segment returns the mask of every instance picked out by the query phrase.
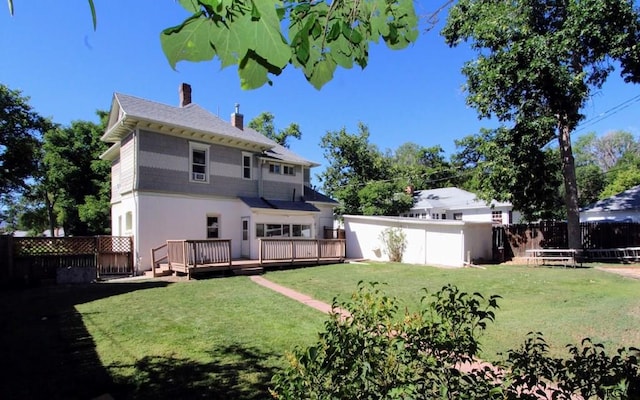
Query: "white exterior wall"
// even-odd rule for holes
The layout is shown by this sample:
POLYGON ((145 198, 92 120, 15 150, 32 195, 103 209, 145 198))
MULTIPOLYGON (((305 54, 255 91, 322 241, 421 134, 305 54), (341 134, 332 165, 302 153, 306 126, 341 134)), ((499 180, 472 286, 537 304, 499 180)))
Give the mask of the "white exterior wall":
POLYGON ((463 267, 469 250, 471 260, 480 259, 489 260, 492 256, 491 252, 492 226, 491 222, 472 222, 444 220, 437 221, 406 218, 354 216, 344 216, 347 251, 347 258, 363 258, 382 261, 389 261, 380 236, 383 231, 390 227, 397 227, 402 228, 406 235, 407 245, 402 262, 409 263, 439 265, 455 267, 463 267))
POLYGON ((163 245, 167 240, 206 239, 206 216, 219 216, 219 238, 232 239, 232 257, 239 258, 241 250, 241 228, 240 215, 248 215, 247 208, 239 199, 217 199, 151 194, 140 194, 136 192, 123 197, 121 202, 112 205, 112 233, 124 235, 133 235, 136 265, 139 271, 151 269, 150 249, 163 245), (132 212, 133 225, 131 231, 124 230, 127 212, 132 212), (138 221, 146 221, 141 226, 138 221))
POLYGON ((206 238, 206 216, 219 216, 219 239, 231 239, 232 249, 232 258, 242 258, 242 217, 249 217, 249 250, 251 259, 258 259, 258 241, 254 227, 258 223, 311 225, 312 238, 320 237, 316 234, 319 229, 317 221, 319 214, 310 212, 281 211, 277 212, 271 211, 252 210, 237 198, 209 198, 134 192, 123 197, 121 202, 112 204, 112 232, 117 235, 133 235, 136 266, 139 271, 149 270, 151 266, 151 249, 161 246, 168 240, 182 240, 187 239, 200 240, 206 238), (130 231, 125 230, 127 212, 132 212, 132 227, 130 231), (145 221, 140 225, 138 221, 145 221))

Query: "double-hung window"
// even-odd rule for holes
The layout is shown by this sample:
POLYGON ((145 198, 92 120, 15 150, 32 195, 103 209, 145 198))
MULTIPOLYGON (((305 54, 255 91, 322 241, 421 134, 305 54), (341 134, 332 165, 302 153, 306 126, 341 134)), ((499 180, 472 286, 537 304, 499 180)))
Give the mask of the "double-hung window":
POLYGON ((204 144, 190 142, 189 148, 190 154, 189 160, 190 170, 190 181, 193 182, 209 183, 209 146, 204 144))
POLYGON ((242 156, 242 175, 243 179, 249 179, 250 181, 252 174, 252 157, 250 153, 244 153, 243 151, 242 156))

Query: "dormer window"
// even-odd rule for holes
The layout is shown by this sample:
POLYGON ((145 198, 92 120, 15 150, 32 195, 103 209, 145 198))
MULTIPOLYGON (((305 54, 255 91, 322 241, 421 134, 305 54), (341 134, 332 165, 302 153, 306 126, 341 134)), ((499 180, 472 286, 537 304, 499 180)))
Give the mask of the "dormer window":
POLYGON ((209 183, 209 147, 210 146, 198 143, 190 142, 189 146, 190 152, 190 182, 209 183))

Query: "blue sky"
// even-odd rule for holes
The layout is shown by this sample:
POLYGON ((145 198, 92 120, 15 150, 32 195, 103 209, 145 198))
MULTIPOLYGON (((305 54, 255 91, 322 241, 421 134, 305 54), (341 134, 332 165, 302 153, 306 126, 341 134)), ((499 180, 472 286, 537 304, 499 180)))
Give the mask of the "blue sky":
MULTIPOLYGON (((109 109, 113 93, 119 92, 178 106, 178 86, 185 81, 193 87, 193 101, 228 121, 237 102, 247 122, 262 111, 274 113, 276 128, 285 128, 291 121, 299 124, 303 134, 301 140, 291 142, 291 149, 310 160, 326 164, 319 143, 324 133, 344 128, 354 134, 360 121, 369 126, 371 134, 370 141, 383 150, 394 149, 408 141, 424 146, 442 145, 448 155, 455 151, 454 140, 478 132, 482 126, 491 126, 491 121, 478 121, 475 111, 465 105, 464 78, 459 72, 464 62, 474 55, 463 48, 449 49, 436 30, 421 34, 415 45, 400 51, 389 50, 381 44, 372 46, 367 69, 339 70, 332 81, 319 91, 308 84, 299 70, 288 67, 282 75, 274 78, 274 86, 250 91, 241 91, 236 70, 231 67, 221 70, 218 60, 202 63, 179 63, 176 71, 172 70, 162 52, 158 35, 163 29, 181 23, 186 14, 176 1, 168 0, 95 0, 98 17, 97 31, 93 29, 87 0, 43 1, 17 0, 13 18, 5 6, 0 6, 0 82, 30 97, 30 103, 37 112, 65 125, 74 120, 96 120, 95 109, 109 109)), ((640 85, 624 84, 615 71, 605 87, 594 95, 585 110, 587 117, 576 135, 593 131, 600 135, 612 130, 624 129, 640 137, 640 90, 640 85)), ((425 1, 418 5, 418 13, 425 14, 429 3, 425 1)))

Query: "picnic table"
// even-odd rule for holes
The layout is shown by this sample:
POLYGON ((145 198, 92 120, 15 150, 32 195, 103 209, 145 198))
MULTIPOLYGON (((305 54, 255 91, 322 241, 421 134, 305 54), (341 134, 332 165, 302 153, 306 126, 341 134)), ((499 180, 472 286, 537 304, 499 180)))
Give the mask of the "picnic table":
POLYGON ((578 263, 577 260, 578 252, 574 249, 532 249, 526 250, 527 258, 527 265, 531 262, 535 263, 535 265, 559 265, 576 267, 578 263))

